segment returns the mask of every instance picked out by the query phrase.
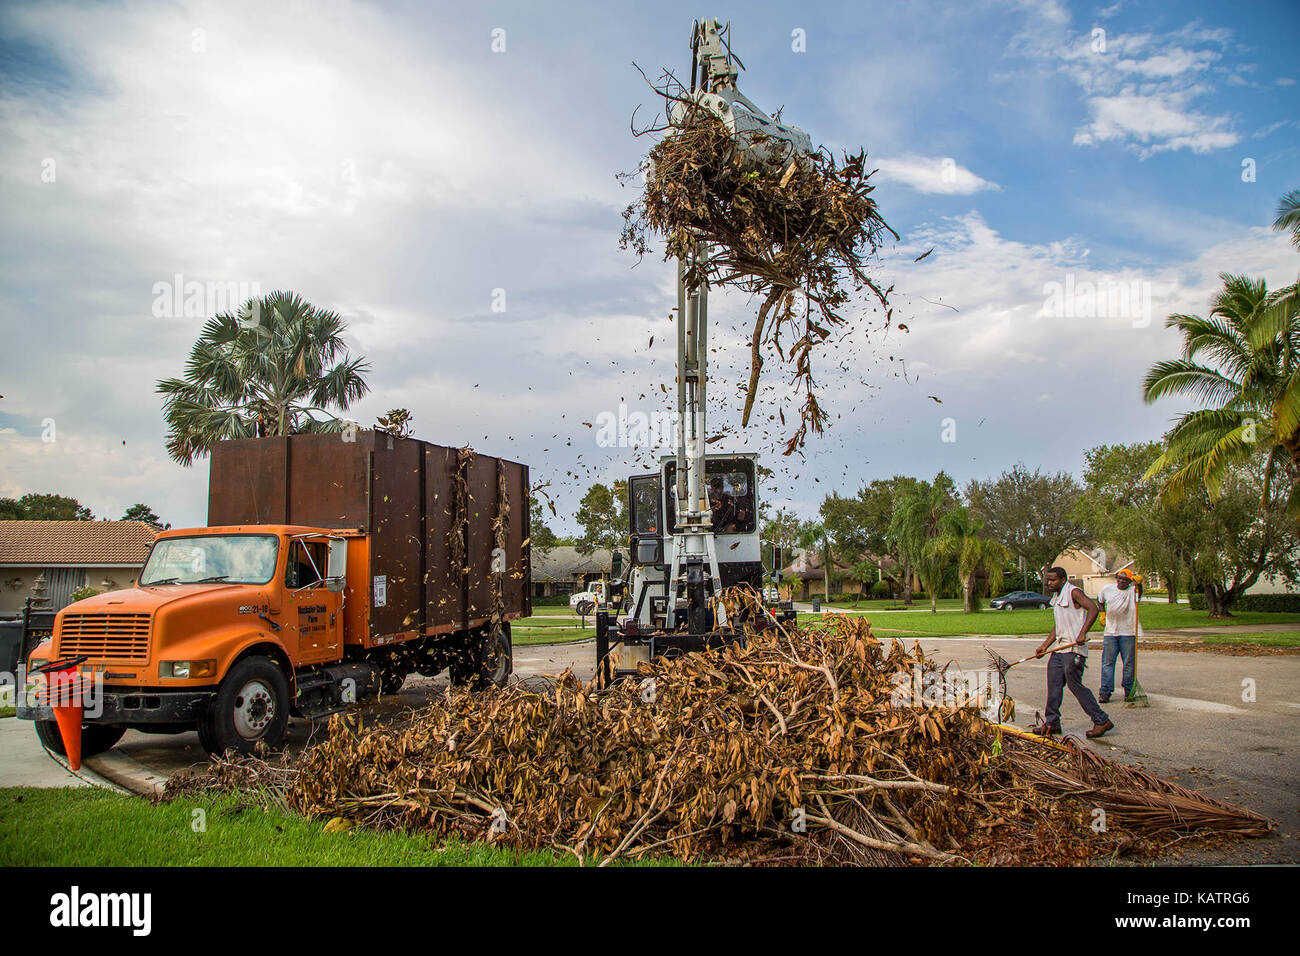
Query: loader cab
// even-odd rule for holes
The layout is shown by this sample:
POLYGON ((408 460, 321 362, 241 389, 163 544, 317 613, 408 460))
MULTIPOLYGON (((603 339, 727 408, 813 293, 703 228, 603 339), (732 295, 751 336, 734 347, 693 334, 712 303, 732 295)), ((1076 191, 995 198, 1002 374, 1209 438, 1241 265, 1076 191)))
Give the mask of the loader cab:
MULTIPOLYGON (((762 567, 759 535, 756 455, 706 455, 703 486, 709 499, 720 574, 724 588, 745 583, 761 589, 762 567)), ((676 506, 674 490, 677 468, 676 457, 667 457, 661 463, 662 508, 670 531, 676 527, 676 506)), ((671 535, 666 550, 671 548, 671 535)), ((671 552, 665 559, 671 561, 671 552)))
MULTIPOLYGON (((629 477, 628 483, 630 531, 630 560, 624 612, 647 628, 665 627, 669 572, 674 544, 676 459, 671 455, 662 459, 659 472, 629 477)), ((761 589, 763 574, 759 539, 756 455, 708 455, 705 464, 705 487, 710 499, 720 574, 724 588, 745 583, 761 589)))

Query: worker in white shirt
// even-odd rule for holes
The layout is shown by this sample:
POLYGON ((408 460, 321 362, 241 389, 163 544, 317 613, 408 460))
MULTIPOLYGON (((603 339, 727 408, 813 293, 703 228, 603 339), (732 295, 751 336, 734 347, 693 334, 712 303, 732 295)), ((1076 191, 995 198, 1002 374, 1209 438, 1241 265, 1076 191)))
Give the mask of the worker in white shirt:
POLYGON ((1036 652, 1041 655, 1052 649, 1048 662, 1048 692, 1045 714, 1033 732, 1048 736, 1061 733, 1061 707, 1064 689, 1068 686, 1082 708, 1092 720, 1094 726, 1084 734, 1089 738, 1097 738, 1114 728, 1114 724, 1083 681, 1088 649, 1088 632, 1099 613, 1098 605, 1079 588, 1069 582, 1067 573, 1062 567, 1052 567, 1046 574, 1046 584, 1052 595, 1051 604, 1054 615, 1054 626, 1036 652))
POLYGON ((1135 585, 1135 575, 1126 568, 1117 572, 1115 583, 1106 585, 1099 594, 1098 602, 1107 615, 1104 629, 1100 692, 1098 698, 1101 703, 1108 702, 1114 691, 1116 658, 1122 656, 1123 664, 1121 683, 1127 700, 1133 697, 1136 668, 1136 644, 1138 628, 1138 611, 1139 593, 1135 585))

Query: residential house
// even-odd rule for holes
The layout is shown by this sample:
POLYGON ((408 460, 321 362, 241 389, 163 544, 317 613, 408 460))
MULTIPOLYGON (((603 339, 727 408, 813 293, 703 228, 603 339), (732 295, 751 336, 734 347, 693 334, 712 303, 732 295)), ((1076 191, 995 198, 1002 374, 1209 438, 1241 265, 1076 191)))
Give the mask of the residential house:
POLYGON ((533 547, 531 555, 531 576, 530 585, 533 597, 537 598, 563 594, 570 594, 585 590, 590 583, 611 577, 613 551, 609 549, 597 548, 589 554, 582 554, 573 546, 555 546, 545 549, 533 547))
POLYGON ((48 521, 0 520, 0 613, 11 614, 21 610, 40 578, 52 608, 57 611, 69 604, 74 591, 89 587, 101 592, 132 586, 142 568, 158 529, 143 521, 48 521))

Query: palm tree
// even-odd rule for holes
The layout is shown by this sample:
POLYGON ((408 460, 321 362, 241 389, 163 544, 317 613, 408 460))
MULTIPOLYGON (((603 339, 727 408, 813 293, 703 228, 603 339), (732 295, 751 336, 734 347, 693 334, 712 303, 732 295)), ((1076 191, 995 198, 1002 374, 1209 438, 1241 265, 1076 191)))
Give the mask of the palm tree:
POLYGON ((941 472, 933 483, 921 481, 903 490, 897 497, 889 528, 889 536, 898 543, 899 552, 918 577, 930 598, 932 613, 937 611, 937 595, 943 579, 943 557, 926 546, 939 536, 944 515, 950 509, 953 499, 951 479, 941 472))
POLYGON ((249 299, 237 314, 221 313, 207 321, 191 352, 183 379, 171 378, 158 382, 157 391, 166 396, 162 410, 169 429, 167 448, 170 457, 187 466, 218 442, 227 439, 341 431, 345 424, 330 409, 344 410, 369 390, 362 376, 369 368, 362 357, 349 358, 343 338, 344 324, 338 313, 317 309, 292 292, 276 292, 260 299, 249 299))
POLYGON ((1300 189, 1294 189, 1282 196, 1279 202, 1273 228, 1279 231, 1290 231, 1293 244, 1300 250, 1300 189))
POLYGON ((957 505, 942 515, 937 536, 927 543, 924 550, 940 558, 955 559, 963 591, 963 613, 972 613, 978 610, 978 587, 984 580, 995 594, 1002 589, 1003 567, 1011 560, 1011 551, 1001 543, 983 534, 983 522, 963 506, 957 505))
MULTIPOLYGON (((1167 448, 1149 468, 1143 480, 1166 473, 1161 497, 1176 503, 1201 484, 1215 498, 1231 467, 1261 454, 1266 456, 1264 500, 1269 498, 1273 476, 1283 461, 1300 466, 1300 318, 1294 286, 1286 296, 1269 295, 1264 280, 1223 273, 1224 288, 1213 296, 1210 316, 1171 315, 1165 326, 1178 329, 1184 336, 1183 357, 1156 363, 1144 379, 1144 397, 1148 404, 1168 395, 1190 396, 1208 406, 1180 415, 1166 439, 1167 448)), ((1288 510, 1300 517, 1300 496, 1293 487, 1288 510)))
POLYGON ((802 527, 799 534, 799 547, 816 550, 821 556, 823 561, 824 581, 824 597, 826 601, 830 600, 831 595, 830 591, 831 571, 833 559, 833 544, 830 533, 824 523, 809 523, 802 527))

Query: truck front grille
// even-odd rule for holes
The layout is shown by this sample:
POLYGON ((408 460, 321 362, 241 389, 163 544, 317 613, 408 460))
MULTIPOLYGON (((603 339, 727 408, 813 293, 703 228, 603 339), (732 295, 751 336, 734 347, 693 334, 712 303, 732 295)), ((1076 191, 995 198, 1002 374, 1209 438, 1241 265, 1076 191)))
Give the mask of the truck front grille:
POLYGON ((59 657, 86 655, 94 659, 140 663, 147 663, 149 654, 150 618, 149 613, 71 613, 64 616, 57 635, 56 652, 59 657))

